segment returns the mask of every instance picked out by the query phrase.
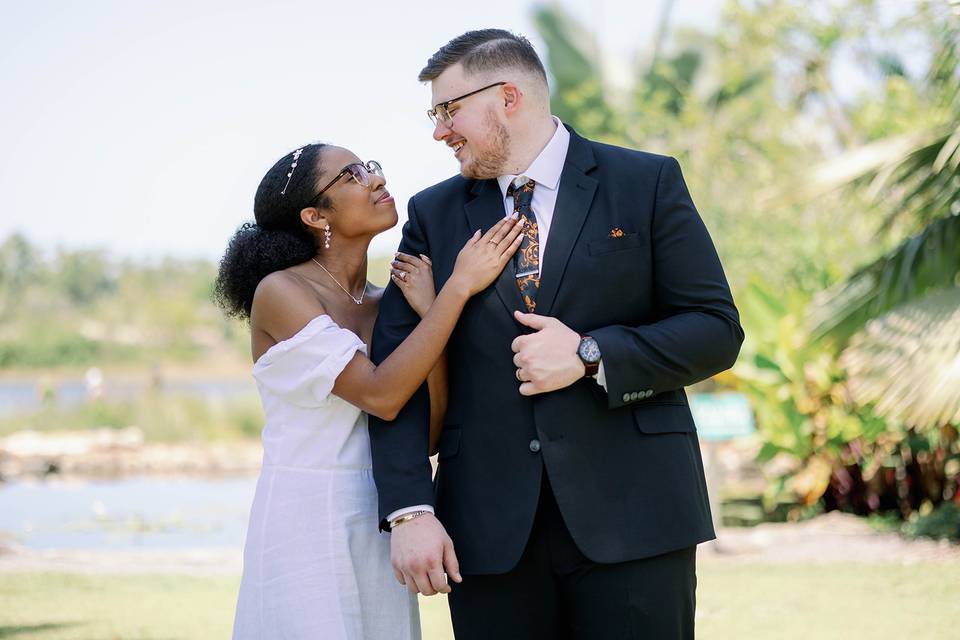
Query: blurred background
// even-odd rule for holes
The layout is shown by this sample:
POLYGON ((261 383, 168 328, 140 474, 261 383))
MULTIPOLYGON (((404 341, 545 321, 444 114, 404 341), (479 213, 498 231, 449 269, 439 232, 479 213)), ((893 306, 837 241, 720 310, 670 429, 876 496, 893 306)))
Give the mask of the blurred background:
MULTIPOLYGON (((218 260, 234 228, 252 217, 253 192, 277 157, 309 141, 331 142, 382 162, 403 223, 407 197, 457 171, 453 157, 430 137, 429 87, 416 82, 416 74, 439 45, 469 29, 498 26, 529 36, 549 69, 555 114, 587 137, 676 157, 721 255, 748 337, 735 368, 689 390, 705 456, 720 538, 699 552, 698 638, 954 638, 960 617, 960 135, 960 3, 943 0, 690 0, 555 2, 488 0, 480 6, 379 2, 60 2, 0 3, 0 141, 0 638, 209 638, 229 635, 240 571, 240 552, 260 456, 261 411, 252 380, 247 327, 225 319, 210 299, 218 260)), ((399 241, 400 226, 376 239, 371 251, 370 280, 385 284, 389 255, 399 241)), ((443 599, 421 600, 425 638, 452 638, 443 599)))

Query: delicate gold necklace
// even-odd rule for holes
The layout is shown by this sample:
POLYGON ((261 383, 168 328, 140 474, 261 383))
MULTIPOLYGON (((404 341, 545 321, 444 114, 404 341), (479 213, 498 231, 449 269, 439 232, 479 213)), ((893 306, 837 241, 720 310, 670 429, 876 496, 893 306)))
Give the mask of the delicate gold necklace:
POLYGON ((351 299, 356 305, 361 305, 367 290, 367 283, 365 283, 363 291, 359 299, 355 297, 341 284, 339 282, 321 263, 314 258, 310 259, 332 278, 333 280, 351 299))

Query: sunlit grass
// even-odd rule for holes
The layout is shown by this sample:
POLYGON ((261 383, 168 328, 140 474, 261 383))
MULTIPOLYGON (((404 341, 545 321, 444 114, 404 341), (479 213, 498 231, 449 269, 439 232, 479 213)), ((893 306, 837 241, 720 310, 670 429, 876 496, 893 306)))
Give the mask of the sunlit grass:
MULTIPOLYGON (((956 638, 956 621, 960 619, 960 564, 921 564, 743 565, 708 562, 699 567, 697 637, 706 640, 730 640, 746 638, 774 638, 790 640, 870 638, 876 640, 912 637, 934 640, 956 638)), ((239 579, 235 577, 75 575, 60 574, 0 573, 0 637, 28 640, 215 638, 229 637, 239 579)), ((444 598, 420 599, 425 640, 449 640, 453 638, 444 598)))

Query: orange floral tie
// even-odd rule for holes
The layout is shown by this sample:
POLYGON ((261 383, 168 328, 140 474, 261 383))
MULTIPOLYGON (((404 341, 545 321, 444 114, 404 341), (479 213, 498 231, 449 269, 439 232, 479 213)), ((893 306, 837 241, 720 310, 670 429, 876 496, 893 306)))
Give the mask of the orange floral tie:
POLYGON ((528 179, 524 176, 519 176, 508 186, 507 195, 514 197, 514 211, 523 222, 523 237, 520 247, 513 257, 517 283, 527 309, 531 313, 535 312, 537 295, 539 284, 539 250, 538 227, 531 205, 535 184, 534 180, 528 179))

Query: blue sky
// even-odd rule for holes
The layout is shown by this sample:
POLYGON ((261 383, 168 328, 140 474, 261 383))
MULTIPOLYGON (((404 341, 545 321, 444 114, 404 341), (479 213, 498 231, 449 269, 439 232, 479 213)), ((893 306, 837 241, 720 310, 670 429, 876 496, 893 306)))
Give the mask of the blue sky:
MULTIPOLYGON (((168 255, 217 259, 235 227, 252 216, 252 196, 264 171, 281 155, 304 142, 321 140, 352 148, 360 157, 380 160, 403 221, 409 195, 456 172, 450 152, 431 139, 428 118, 429 88, 415 81, 417 72, 440 45, 468 29, 497 26, 525 34, 546 54, 531 23, 533 1, 487 0, 469 12, 464 4, 428 2, 181 2, 92 1, 77 3, 41 1, 4 4, 0 12, 0 82, 5 96, 0 111, 0 239, 17 230, 43 248, 100 248, 118 257, 155 258, 168 255)), ((663 2, 593 0, 589 3, 559 2, 599 36, 609 59, 625 61, 648 48, 663 2)), ((720 0, 676 0, 672 22, 709 28, 717 18, 720 0)), ((373 252, 386 253, 396 248, 401 225, 374 240, 373 252)))

